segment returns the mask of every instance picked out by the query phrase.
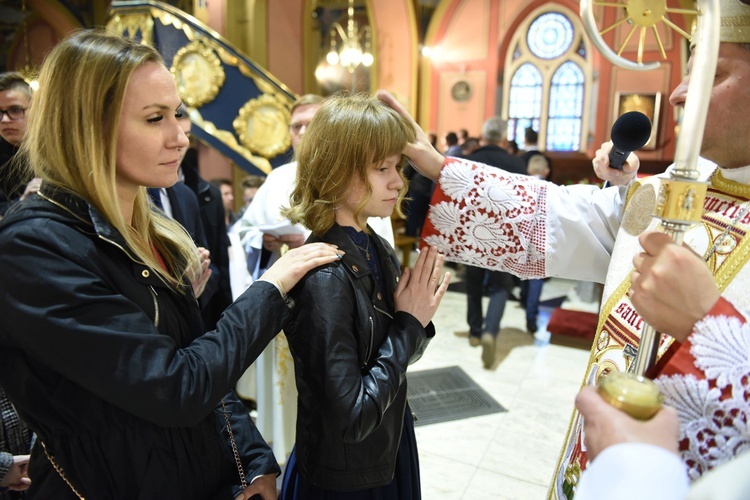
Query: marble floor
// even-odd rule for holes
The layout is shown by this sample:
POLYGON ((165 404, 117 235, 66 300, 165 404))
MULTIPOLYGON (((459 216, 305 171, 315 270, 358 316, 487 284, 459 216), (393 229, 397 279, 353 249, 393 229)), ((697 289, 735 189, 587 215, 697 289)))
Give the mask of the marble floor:
MULTIPOLYGON (((525 331, 525 313, 516 302, 509 301, 502 320, 495 364, 491 369, 484 369, 481 360, 481 347, 470 347, 466 338, 454 335, 455 331, 465 330, 466 299, 463 293, 447 292, 434 319, 437 333, 423 357, 409 369, 413 371, 457 365, 505 408, 506 412, 416 427, 421 467, 423 495, 424 500, 490 499, 495 500, 515 499, 532 500, 545 498, 566 432, 575 396, 579 389, 589 356, 589 351, 549 344, 549 335, 543 328, 544 318, 540 318, 540 331, 533 337, 525 331)), ((562 307, 597 312, 598 303, 581 301, 577 283, 553 278, 545 283, 542 299, 567 296, 562 307)))

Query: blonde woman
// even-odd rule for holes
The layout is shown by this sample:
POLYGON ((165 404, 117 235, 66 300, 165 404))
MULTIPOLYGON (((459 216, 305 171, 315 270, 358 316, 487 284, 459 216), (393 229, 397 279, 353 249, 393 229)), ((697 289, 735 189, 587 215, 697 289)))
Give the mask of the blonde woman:
POLYGON ((168 187, 177 181, 180 153, 189 143, 177 121, 180 101, 171 75, 154 49, 99 32, 82 31, 61 42, 49 54, 40 72, 40 88, 32 105, 23 152, 43 186, 37 195, 15 205, 0 224, 0 383, 19 412, 38 437, 29 466, 29 498, 193 498, 247 498, 258 493, 266 500, 276 498, 275 477, 280 472, 272 454, 230 388, 283 325, 291 310, 284 294, 310 268, 338 259, 336 249, 325 244, 290 252, 227 310, 215 330, 204 335, 195 294, 207 277, 206 266, 186 231, 149 205, 145 187, 168 187))
POLYGON ((328 242, 346 251, 342 260, 314 270, 289 293, 297 303, 293 319, 285 330, 294 360, 298 394, 297 443, 287 464, 281 497, 285 499, 417 499, 421 497, 417 449, 411 412, 406 402, 406 367, 420 357, 435 332, 431 320, 447 288, 450 276, 440 277, 443 259, 435 249, 424 249, 412 270, 402 274, 393 249, 366 225, 368 217, 389 217, 402 200, 406 188, 401 169, 403 162, 401 151, 415 136, 410 124, 375 98, 364 96, 337 96, 326 100, 311 122, 296 154, 299 166, 290 208, 284 212, 292 222, 305 224, 313 233, 308 242, 328 242))

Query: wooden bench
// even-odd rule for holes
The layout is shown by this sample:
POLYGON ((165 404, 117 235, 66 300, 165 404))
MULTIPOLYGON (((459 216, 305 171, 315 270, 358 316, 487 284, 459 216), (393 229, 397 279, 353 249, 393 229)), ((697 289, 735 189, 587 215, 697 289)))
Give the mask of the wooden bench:
POLYGON ((410 267, 410 260, 412 251, 419 238, 404 234, 405 228, 405 219, 401 217, 394 211, 391 218, 394 236, 394 245, 395 249, 400 250, 402 255, 401 267, 410 267))

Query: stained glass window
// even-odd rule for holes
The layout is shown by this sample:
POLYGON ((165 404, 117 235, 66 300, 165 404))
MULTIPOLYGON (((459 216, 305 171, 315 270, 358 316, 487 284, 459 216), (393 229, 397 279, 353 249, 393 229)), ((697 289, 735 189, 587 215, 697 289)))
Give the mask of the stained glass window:
POLYGON ((544 59, 555 59, 565 54, 572 45, 574 34, 574 29, 569 19, 559 12, 548 12, 538 16, 531 24, 527 36, 527 44, 532 53, 537 57, 544 59))
POLYGON ((580 146, 581 126, 583 111, 583 103, 585 78, 582 70, 575 62, 567 61, 561 65, 553 75, 551 82, 546 144, 547 150, 578 150, 580 146))
POLYGON ((510 45, 506 66, 511 77, 506 108, 508 112, 508 140, 515 140, 524 149, 524 129, 529 126, 539 133, 539 144, 547 150, 568 151, 580 151, 583 136, 585 91, 587 87, 586 76, 589 66, 587 47, 579 21, 570 15, 556 9, 531 15, 526 22, 521 23, 510 45))
POLYGON ((525 63, 517 69, 512 78, 510 91, 509 104, 508 139, 518 142, 519 148, 523 148, 524 128, 531 126, 538 130, 542 107, 543 89, 543 80, 541 72, 531 63, 525 63))

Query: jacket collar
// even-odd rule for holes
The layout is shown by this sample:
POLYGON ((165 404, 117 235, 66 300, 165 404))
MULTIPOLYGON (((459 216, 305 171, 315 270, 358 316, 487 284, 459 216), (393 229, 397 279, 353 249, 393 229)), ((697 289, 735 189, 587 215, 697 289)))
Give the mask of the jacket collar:
MULTIPOLYGON (((321 237, 314 234, 309 237, 308 242, 327 242, 336 245, 345 252, 340 262, 347 268, 352 275, 359 279, 372 274, 368 263, 340 225, 335 223, 327 233, 321 237)), ((392 297, 400 277, 400 266, 392 248, 384 243, 382 239, 375 233, 372 241, 377 247, 378 254, 381 259, 387 291, 385 290, 386 297, 392 297)), ((375 232, 368 225, 368 230, 373 233, 375 232)))
POLYGON ((130 250, 120 232, 115 229, 95 207, 78 195, 70 191, 54 187, 44 186, 38 194, 42 201, 54 206, 53 212, 73 221, 74 225, 84 232, 96 234, 100 238, 119 247, 134 261, 141 262, 130 250))
POLYGON ((327 233, 320 238, 313 234, 308 241, 324 241, 336 245, 345 252, 341 261, 355 277, 361 278, 372 273, 367 262, 341 226, 335 223, 327 233))

